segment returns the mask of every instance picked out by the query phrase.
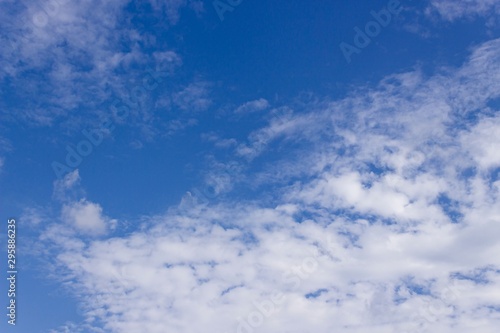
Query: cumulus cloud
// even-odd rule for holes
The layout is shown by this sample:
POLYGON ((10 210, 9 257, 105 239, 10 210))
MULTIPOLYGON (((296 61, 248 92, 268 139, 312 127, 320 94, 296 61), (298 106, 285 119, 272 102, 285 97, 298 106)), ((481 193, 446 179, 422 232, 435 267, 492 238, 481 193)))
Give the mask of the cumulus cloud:
MULTIPOLYGON (((72 172, 68 173, 65 177, 54 182, 54 188, 53 197, 62 203, 61 214, 60 219, 66 226, 75 231, 80 235, 96 236, 100 236, 115 228, 117 221, 104 216, 102 207, 98 204, 90 201, 85 198, 85 194, 80 184, 81 179, 78 168, 72 172)), ((24 216, 30 220, 35 224, 39 224, 43 219, 47 220, 42 211, 35 209, 29 209, 24 211, 24 216)))
MULTIPOLYGON (((188 193, 178 208, 172 208, 165 214, 142 219, 141 227, 129 235, 83 241, 69 234, 62 237, 50 227, 42 238, 58 255, 56 264, 72 284, 74 293, 84 308, 86 323, 110 332, 199 332, 208 330, 230 333, 273 332, 445 332, 496 332, 499 325, 500 243, 500 189, 498 152, 499 111, 488 106, 488 102, 500 96, 500 40, 494 40, 476 48, 467 62, 449 73, 426 77, 418 71, 389 76, 373 88, 361 88, 342 100, 312 103, 301 110, 292 110, 292 106, 271 119, 265 127, 255 130, 236 154, 258 156, 268 151, 271 143, 283 140, 296 154, 279 155, 272 165, 255 163, 253 172, 239 180, 260 188, 262 198, 249 201, 226 198, 215 204, 211 199, 199 200, 203 193, 188 193), (473 111, 477 116, 475 121, 469 117, 473 111)), ((62 219, 84 233, 104 233, 109 222, 102 214, 102 207, 85 199, 64 204, 62 219)), ((230 190, 230 184, 215 177, 222 190, 230 190)), ((63 184, 74 183, 74 175, 63 184)))
POLYGON ((111 221, 102 214, 102 207, 98 204, 82 199, 81 201, 65 204, 62 209, 62 220, 70 225, 80 232, 87 235, 98 236, 105 234, 108 229, 114 225, 114 221, 111 221))

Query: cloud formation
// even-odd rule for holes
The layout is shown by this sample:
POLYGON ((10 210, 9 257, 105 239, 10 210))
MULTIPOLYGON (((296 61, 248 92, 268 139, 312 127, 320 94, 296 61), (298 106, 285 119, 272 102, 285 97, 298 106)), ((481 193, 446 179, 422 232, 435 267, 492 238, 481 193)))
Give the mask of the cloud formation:
MULTIPOLYGON (((0 112, 8 121, 20 121, 29 125, 50 127, 59 126, 70 132, 85 126, 94 126, 113 115, 109 109, 116 99, 122 101, 143 85, 142 79, 146 73, 154 73, 158 76, 173 75, 182 62, 181 57, 172 50, 172 46, 160 41, 155 30, 148 30, 141 26, 133 23, 135 19, 159 20, 166 31, 179 20, 179 11, 189 4, 185 0, 153 1, 144 3, 145 9, 137 18, 128 6, 132 4, 128 0, 96 1, 43 0, 31 2, 0 2, 0 39, 3 46, 0 51, 0 79, 18 103, 10 103, 8 99, 0 101, 0 112), (30 98, 36 92, 36 99, 30 98)), ((152 108, 157 94, 149 91, 141 95, 141 104, 134 103, 130 117, 138 128, 150 126, 156 110, 152 108)))
MULTIPOLYGON (((492 103, 500 97, 500 40, 492 40, 474 49, 468 61, 460 67, 427 77, 419 70, 385 77, 377 86, 361 88, 344 99, 315 101, 298 110, 288 106, 264 127, 257 129, 235 148, 235 156, 249 156, 256 171, 239 180, 261 190, 262 199, 247 201, 228 198, 218 203, 204 203, 192 196, 162 215, 146 217, 134 233, 111 238, 83 241, 75 236, 47 229, 43 240, 57 245, 51 249, 59 253, 56 264, 72 283, 74 295, 82 302, 87 323, 111 332, 201 332, 207 329, 228 333, 277 332, 423 332, 496 332, 499 325, 500 246, 497 240, 500 233, 500 194, 498 138, 500 131, 500 113, 492 103), (270 152, 277 141, 292 151, 276 156, 277 163, 259 164, 258 156, 270 152)), ((62 217, 82 232, 105 230, 105 222, 99 205, 85 200, 64 204, 62 217)))

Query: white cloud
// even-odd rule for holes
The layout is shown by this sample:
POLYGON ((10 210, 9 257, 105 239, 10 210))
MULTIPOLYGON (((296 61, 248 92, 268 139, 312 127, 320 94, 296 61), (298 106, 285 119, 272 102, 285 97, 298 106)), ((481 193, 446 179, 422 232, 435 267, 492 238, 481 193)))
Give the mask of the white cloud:
POLYGON ((299 138, 308 141, 316 139, 321 130, 322 124, 317 122, 317 115, 307 113, 293 117, 293 110, 288 107, 281 107, 270 111, 271 117, 269 121, 269 125, 253 132, 249 136, 248 143, 239 145, 236 150, 237 154, 250 160, 256 157, 266 150, 269 144, 278 139, 295 139, 299 138))
POLYGON ((238 107, 235 111, 235 113, 241 113, 245 114, 255 112, 262 111, 268 108, 270 104, 269 103, 266 99, 260 98, 260 99, 244 103, 244 104, 238 107))
MULTIPOLYGON (((414 313, 424 313, 415 319, 436 329, 443 325, 444 332, 464 318, 491 329, 499 323, 490 317, 474 318, 474 309, 483 304, 496 304, 500 299, 487 293, 476 294, 473 301, 466 303, 461 302, 471 291, 477 291, 474 283, 451 278, 449 273, 485 263, 464 260, 452 245, 466 245, 454 235, 468 233, 451 227, 430 229, 416 234, 402 233, 381 224, 373 225, 361 224, 359 245, 354 248, 342 229, 352 225, 352 221, 332 220, 327 228, 311 221, 298 224, 284 211, 239 207, 230 208, 218 207, 195 216, 168 216, 147 232, 136 233, 128 237, 95 242, 84 252, 71 252, 60 257, 62 263, 80 277, 78 291, 89 298, 85 302, 90 318, 105 320, 107 330, 114 332, 132 332, 141 325, 150 332, 160 332, 166 328, 199 331, 207 327, 224 332, 238 332, 239 317, 248 322, 263 317, 262 324, 254 325, 255 331, 273 332, 279 327, 295 332, 302 332, 312 325, 322 333, 336 328, 349 332, 372 332, 375 327, 388 331, 413 325, 411 318, 414 313), (429 296, 416 293, 407 279, 413 276, 431 288, 429 296), (234 219, 240 227, 221 227, 211 221, 234 219), (407 289, 401 305, 394 302, 398 285, 407 289), (250 231, 259 243, 250 244, 243 240, 250 231), (319 297, 307 299, 306 295, 322 289, 327 291, 319 297), (274 298, 275 292, 283 293, 280 301, 270 305, 269 301, 274 298), (298 316, 314 318, 313 322, 297 320, 298 316), (265 304, 270 314, 258 309, 265 304), (447 314, 459 314, 456 319, 448 318, 447 314), (450 289, 456 296, 450 300, 450 289)), ((489 264, 499 264, 493 258, 484 256, 489 264)), ((459 326, 455 332, 466 332, 466 326, 459 326)))
POLYGON ((105 234, 108 229, 113 228, 115 221, 107 219, 102 213, 102 207, 98 204, 87 201, 83 199, 82 200, 64 205, 62 209, 62 220, 70 225, 83 234, 94 236, 99 236, 105 234))
MULTIPOLYGON (((22 102, 12 107, 20 120, 39 126, 50 126, 62 122, 65 130, 76 128, 83 122, 89 122, 89 118, 109 118, 110 110, 102 110, 102 103, 111 104, 115 98, 130 95, 132 89, 141 88, 149 67, 171 74, 182 62, 179 56, 169 49, 152 53, 147 50, 154 45, 156 50, 163 50, 163 46, 156 44, 155 31, 141 33, 132 25, 128 25, 130 13, 126 10, 127 0, 95 1, 40 0, 28 2, 6 3, 1 5, 0 16, 0 39, 4 46, 0 50, 0 78, 9 78, 11 88, 22 102), (31 96, 32 91, 38 92, 36 101, 25 96, 31 96), (27 72, 30 76, 30 81, 22 78, 27 72), (84 109, 84 113, 74 111, 84 109), (128 50, 124 51, 125 44, 128 50)), ((156 17, 162 17, 165 11, 174 21, 178 21, 178 11, 187 3, 178 0, 160 1, 152 1, 158 6, 158 11, 149 14, 156 17)), ((130 117, 136 117, 138 126, 150 120, 143 104, 142 115, 137 111, 130 117)), ((150 93, 143 97, 147 102, 154 97, 150 93)))
MULTIPOLYGON (((68 238, 72 231, 77 231, 76 238, 78 235, 93 236, 101 236, 114 229, 117 225, 117 221, 104 216, 102 207, 98 204, 90 201, 85 198, 85 194, 80 184, 81 178, 77 169, 65 175, 65 177, 54 182, 54 188, 53 197, 62 203, 60 219, 65 225, 61 232, 55 232, 51 224, 48 224, 49 235, 56 238, 60 241, 72 243, 68 238)), ((40 210, 34 209, 25 210, 25 216, 29 218, 37 225, 42 219, 49 220, 40 210)))
POLYGON ((462 136, 462 144, 467 151, 473 158, 480 169, 485 171, 500 167, 500 116, 481 120, 477 125, 472 128, 470 132, 462 136))
MULTIPOLYGON (((75 294, 84 306, 87 322, 111 332, 199 332, 208 330, 230 333, 277 332, 441 332, 445 333, 496 332, 500 324, 500 264, 498 236, 500 232, 500 180, 492 179, 491 170, 498 167, 497 140, 494 135, 499 131, 498 110, 488 109, 488 101, 500 97, 500 39, 478 46, 464 66, 429 78, 418 71, 387 77, 377 87, 359 89, 343 100, 310 103, 301 111, 280 113, 265 126, 250 133, 247 144, 238 147, 239 155, 255 157, 269 150, 269 144, 283 140, 294 152, 275 164, 260 164, 253 159, 252 166, 257 171, 238 180, 254 187, 262 197, 250 202, 226 197, 217 204, 199 200, 199 193, 188 193, 178 209, 173 208, 163 215, 150 217, 132 234, 83 242, 74 236, 57 234, 53 225, 43 236, 43 242, 56 244, 57 264, 72 282, 75 294), (481 113, 477 124, 469 121, 471 112, 481 113)), ((106 230, 106 221, 98 204, 84 200, 64 205, 63 218, 83 232, 106 230)), ((235 182, 214 172, 212 179, 222 192, 229 190, 235 182)), ((215 172, 224 168, 215 164, 215 172)))
POLYGON ((62 179, 58 179, 54 181, 54 185, 53 197, 61 201, 65 201, 70 199, 73 195, 74 192, 79 190, 80 178, 78 169, 75 170, 66 174, 62 179))
POLYGON ((26 224, 32 226, 36 226, 40 225, 43 221, 47 221, 48 219, 42 208, 37 208, 29 207, 31 208, 26 208, 24 209, 21 217, 21 221, 28 223, 26 224))
POLYGON ((207 82, 196 82, 189 85, 180 92, 174 94, 173 99, 174 103, 182 110, 194 112, 207 110, 212 103, 212 102, 209 96, 209 92, 210 84, 207 82))

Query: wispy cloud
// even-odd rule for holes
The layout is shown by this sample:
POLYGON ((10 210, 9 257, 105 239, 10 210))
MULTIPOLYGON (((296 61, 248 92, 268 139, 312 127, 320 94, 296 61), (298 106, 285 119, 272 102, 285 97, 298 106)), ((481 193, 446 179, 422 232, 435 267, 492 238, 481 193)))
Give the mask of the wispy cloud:
MULTIPOLYGON (((67 132, 97 122, 110 116, 106 110, 114 99, 130 93, 148 70, 173 73, 182 63, 181 58, 168 46, 158 44, 154 29, 146 31, 139 26, 129 24, 134 14, 126 8, 130 1, 119 0, 105 3, 97 1, 64 1, 2 2, 0 38, 5 46, 0 51, 0 77, 19 102, 14 105, 3 99, 4 108, 14 109, 18 120, 37 126, 51 126, 62 125, 67 132), (37 99, 30 98, 36 92, 37 99), (157 51, 151 52, 153 46, 157 51)), ((186 1, 151 1, 152 9, 141 14, 152 17, 167 15, 166 26, 176 24, 179 19, 179 10, 187 5, 186 1)), ((140 126, 150 118, 143 113, 154 113, 145 104, 140 106, 141 115, 135 123, 140 126)), ((143 97, 149 101, 154 101, 155 94, 143 97)))
POLYGON ((203 82, 201 81, 190 84, 182 90, 174 94, 173 99, 174 103, 182 110, 185 111, 194 112, 207 110, 212 103, 212 101, 209 96, 210 88, 210 84, 207 82, 203 82))
POLYGON ((257 100, 247 102, 236 108, 235 113, 240 113, 244 114, 256 112, 265 110, 266 109, 270 106, 269 102, 265 99, 262 98, 257 100))
POLYGON ((467 19, 482 16, 497 16, 500 10, 500 1, 496 0, 465 0, 461 1, 445 0, 432 0, 428 9, 428 13, 436 11, 446 20, 451 21, 463 18, 467 19))

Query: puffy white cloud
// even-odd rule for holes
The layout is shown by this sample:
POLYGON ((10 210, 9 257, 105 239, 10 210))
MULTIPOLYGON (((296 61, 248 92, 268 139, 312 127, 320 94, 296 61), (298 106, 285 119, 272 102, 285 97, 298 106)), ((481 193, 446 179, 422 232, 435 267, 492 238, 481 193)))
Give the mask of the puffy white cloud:
POLYGON ((62 209, 62 220, 68 223, 81 233, 94 236, 99 236, 105 234, 108 229, 114 225, 115 221, 109 219, 102 215, 102 207, 98 204, 87 201, 83 199, 79 201, 65 204, 62 209))
MULTIPOLYGON (((162 218, 161 223, 148 230, 125 237, 93 242, 86 250, 69 252, 59 257, 61 263, 78 277, 78 289, 90 319, 104 319, 107 331, 132 332, 141 326, 151 332, 172 329, 200 331, 207 327, 226 332, 243 332, 246 325, 251 331, 272 332, 281 327, 292 332, 302 332, 312 325, 318 330, 344 329, 349 332, 371 332, 374 328, 394 332, 403 327, 409 328, 417 321, 437 329, 442 326, 447 331, 466 317, 473 323, 492 328, 499 324, 491 317, 475 317, 475 309, 486 304, 497 304, 500 299, 487 292, 476 294, 473 301, 463 302, 469 292, 477 292, 475 282, 454 278, 449 274, 486 264, 499 264, 491 256, 478 254, 484 261, 467 260, 461 255, 475 246, 457 252, 459 246, 469 245, 456 234, 467 235, 469 231, 451 227, 432 228, 416 233, 403 233, 382 224, 360 223, 358 230, 346 233, 343 228, 356 226, 358 222, 335 219, 326 227, 312 221, 297 224, 284 210, 258 209, 254 207, 218 207, 195 216, 171 216, 162 218), (239 226, 223 227, 212 221, 234 219, 239 226), (348 239, 357 232, 360 236, 356 246, 348 239), (421 317, 411 318, 414 313, 421 313, 421 317), (423 294, 421 288, 429 290, 423 294)), ((457 329, 466 333, 467 326, 463 325, 457 329)), ((489 277, 498 279, 493 270, 489 277)))

